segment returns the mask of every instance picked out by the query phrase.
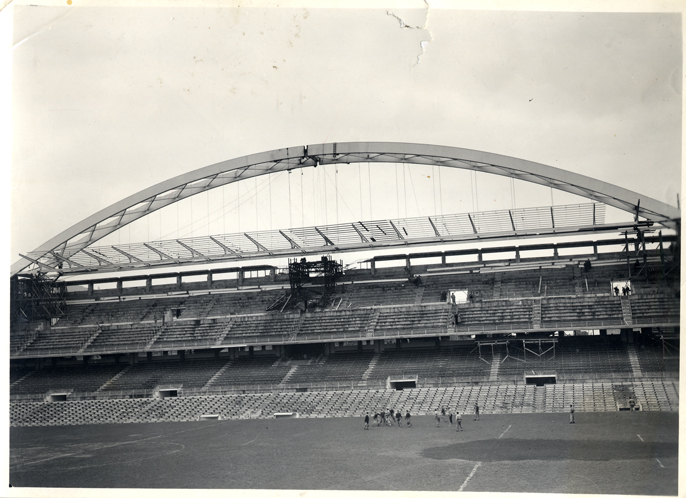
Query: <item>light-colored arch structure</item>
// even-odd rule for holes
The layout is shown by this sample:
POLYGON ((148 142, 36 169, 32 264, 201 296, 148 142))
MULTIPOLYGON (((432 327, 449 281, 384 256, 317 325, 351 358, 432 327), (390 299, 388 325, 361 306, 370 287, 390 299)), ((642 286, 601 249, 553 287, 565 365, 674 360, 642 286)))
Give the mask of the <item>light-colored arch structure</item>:
POLYGON ((250 178, 282 171, 327 164, 372 163, 376 162, 418 164, 466 169, 508 177, 538 184, 574 194, 621 209, 670 228, 675 228, 681 212, 672 206, 638 193, 582 175, 530 161, 481 151, 433 145, 384 142, 352 142, 310 145, 275 150, 228 160, 180 175, 138 192, 92 215, 52 238, 11 266, 11 276, 16 274, 32 264, 52 272, 60 262, 72 263, 69 258, 111 233, 134 221, 169 205, 201 192, 250 178))

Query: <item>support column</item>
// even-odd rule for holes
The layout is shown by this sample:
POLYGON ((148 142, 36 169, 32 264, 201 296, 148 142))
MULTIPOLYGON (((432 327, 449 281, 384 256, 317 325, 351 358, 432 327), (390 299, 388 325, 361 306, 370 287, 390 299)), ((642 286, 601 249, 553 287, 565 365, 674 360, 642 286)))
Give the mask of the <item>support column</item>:
POLYGON ((515 259, 516 263, 520 263, 520 253, 519 248, 517 248, 515 254, 515 259))
POLYGON ((406 255, 406 270, 409 276, 410 274, 411 276, 411 265, 410 256, 408 255, 406 255))
POLYGON ((213 275, 211 271, 209 271, 207 275, 207 287, 211 289, 213 284, 213 275))
POLYGON ((122 293, 123 284, 121 279, 118 279, 117 282, 116 287, 118 296, 119 295, 123 294, 122 293))
POLYGON ((182 276, 179 274, 178 273, 176 278, 177 280, 176 284, 178 288, 181 288, 182 286, 182 276))
POLYGON ((94 286, 93 282, 89 282, 88 285, 88 294, 89 296, 93 296, 94 292, 94 286))
POLYGON ((446 256, 444 252, 443 252, 441 256, 441 266, 444 267, 446 266, 446 256))
POLYGON ((146 291, 151 291, 152 283, 152 279, 151 277, 147 277, 145 287, 146 291))
POLYGON ((557 244, 554 244, 553 258, 556 259, 558 259, 559 256, 557 244))
POLYGON ((483 262, 483 255, 481 249, 478 249, 477 252, 478 262, 483 262))
POLYGON ((243 286, 244 280, 244 271, 242 268, 238 270, 238 285, 239 287, 243 286))
POLYGON ((371 275, 374 276, 376 275, 375 259, 374 257, 371 261, 371 275))
POLYGON ((271 282, 275 282, 276 280, 276 270, 273 266, 269 271, 270 280, 271 282))

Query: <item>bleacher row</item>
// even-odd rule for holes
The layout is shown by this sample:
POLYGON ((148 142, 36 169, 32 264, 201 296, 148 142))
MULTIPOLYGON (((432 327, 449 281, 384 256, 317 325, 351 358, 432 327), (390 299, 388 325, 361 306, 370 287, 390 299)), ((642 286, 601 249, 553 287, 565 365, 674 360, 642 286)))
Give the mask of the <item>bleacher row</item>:
POLYGON ((621 406, 626 406, 627 395, 633 397, 644 411, 678 411, 678 382, 672 381, 639 382, 549 385, 538 387, 527 385, 505 385, 414 389, 401 391, 389 390, 366 390, 196 396, 159 399, 127 399, 70 401, 57 403, 29 402, 10 404, 10 425, 18 426, 74 425, 112 423, 130 423, 198 420, 201 415, 219 415, 220 419, 271 418, 277 413, 296 413, 301 417, 359 417, 368 411, 372 413, 388 408, 411 412, 414 416, 429 414, 439 407, 450 407, 466 414, 472 414, 475 402, 479 404, 482 413, 563 413, 572 403, 578 412, 596 412, 615 411, 621 406))
POLYGON ((659 376, 678 373, 678 361, 666 361, 659 346, 636 347, 616 341, 603 341, 596 337, 566 338, 553 349, 537 357, 537 347, 530 345, 528 354, 514 342, 509 348, 510 359, 503 357, 504 346, 500 345, 494 358, 489 350, 481 359, 474 344, 431 348, 387 349, 378 354, 371 351, 341 352, 311 360, 305 364, 279 360, 275 355, 257 355, 234 358, 209 358, 166 361, 141 361, 135 364, 74 366, 37 370, 17 368, 11 369, 10 395, 46 394, 51 391, 87 393, 135 390, 151 390, 162 384, 187 389, 217 388, 235 386, 305 386, 328 382, 386 381, 387 377, 428 379, 445 378, 461 378, 473 381, 508 381, 521 378, 526 371, 556 371, 570 378, 592 374, 598 376, 623 376, 628 379, 643 375, 659 376), (631 366, 630 352, 638 358, 638 368, 631 366), (497 375, 493 378, 493 367, 497 367, 497 375))

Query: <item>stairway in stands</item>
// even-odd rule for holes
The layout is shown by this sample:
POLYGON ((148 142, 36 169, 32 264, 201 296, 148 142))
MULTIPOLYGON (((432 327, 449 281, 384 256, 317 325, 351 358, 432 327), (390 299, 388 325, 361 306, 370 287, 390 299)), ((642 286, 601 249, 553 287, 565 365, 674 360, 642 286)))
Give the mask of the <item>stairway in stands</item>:
POLYGON ((502 284, 502 274, 500 273, 495 273, 494 279, 493 294, 493 299, 496 299, 494 300, 500 299, 502 284))
POLYGON ((228 360, 207 382, 203 387, 203 389, 206 389, 210 387, 214 382, 217 379, 229 368, 232 362, 231 360, 228 360))
POLYGON ((534 329, 541 329, 541 300, 537 298, 534 302, 532 306, 532 321, 534 329))
POLYGON ((362 375, 361 378, 364 381, 368 380, 369 376, 370 376, 379 360, 381 354, 375 353, 370 361, 368 367, 362 375))
POLYGON ((80 354, 84 352, 94 341, 100 334, 102 332, 102 328, 98 327, 96 331, 77 352, 77 354, 80 354))
POLYGON ((417 287, 417 293, 416 291, 414 303, 416 305, 420 305, 422 302, 423 294, 424 296, 425 286, 421 285, 417 287))
POLYGON ((632 370, 634 378, 639 378, 643 377, 643 375, 638 358, 636 350, 635 345, 631 344, 627 346, 627 351, 629 360, 632 370))
POLYGON ((498 379, 499 370, 500 364, 501 363, 500 358, 501 354, 499 353, 494 353, 492 360, 489 380, 493 381, 497 381, 498 379))
POLYGON ((229 321, 224 329, 217 339, 216 343, 214 344, 219 345, 220 345, 224 339, 229 333, 235 322, 233 319, 229 321))
POLYGON ((621 298, 622 313, 624 322, 627 325, 632 325, 633 321, 631 305, 629 298, 621 298))
POLYGON ((123 375, 131 368, 131 365, 128 365, 122 370, 117 374, 111 378, 96 390, 95 392, 101 392, 123 375))
POLYGON ((165 329, 165 328, 164 324, 158 328, 156 333, 154 333, 150 340, 145 347, 144 350, 149 350, 165 329))
POLYGON ((380 309, 375 309, 372 314, 367 325, 365 332, 366 337, 373 337, 375 329, 379 319, 380 313, 380 309))
POLYGON ((280 387, 282 387, 288 384, 290 378, 296 373, 298 369, 298 365, 294 365, 294 367, 293 365, 287 374, 286 374, 278 385, 280 387))

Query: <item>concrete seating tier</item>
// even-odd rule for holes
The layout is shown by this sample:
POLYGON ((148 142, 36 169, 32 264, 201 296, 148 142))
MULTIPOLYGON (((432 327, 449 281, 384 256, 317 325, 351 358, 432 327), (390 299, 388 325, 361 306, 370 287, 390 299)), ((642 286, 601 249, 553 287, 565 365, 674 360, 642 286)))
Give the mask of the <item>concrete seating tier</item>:
POLYGON ((578 298, 549 298, 541 300, 541 327, 552 326, 559 322, 605 322, 619 324, 623 324, 622 306, 619 298, 607 296, 608 297, 578 298))
POLYGON ((265 355, 264 356, 242 357, 232 360, 228 368, 218 377, 212 382, 212 387, 226 386, 251 385, 266 385, 279 384, 290 370, 290 367, 283 365, 273 366, 277 359, 274 355, 265 355))
POLYGON ((251 316, 237 316, 222 344, 231 344, 233 339, 238 338, 242 340, 257 339, 264 337, 283 335, 289 335, 298 331, 300 316, 292 313, 286 314, 274 313, 274 314, 251 316))
POLYGON ((404 332, 413 332, 422 331, 426 333, 434 333, 440 335, 444 335, 450 333, 447 326, 451 323, 452 317, 449 307, 429 306, 419 306, 415 307, 407 307, 384 309, 380 311, 374 331, 374 336, 382 336, 390 334, 401 334, 404 332))
POLYGON ((305 314, 298 334, 325 335, 354 334, 359 334, 363 335, 368 325, 371 314, 371 310, 367 309, 361 309, 357 310, 333 311, 305 314))
POLYGON ((75 353, 80 350, 97 331, 95 327, 75 327, 73 328, 56 328, 39 331, 35 338, 25 347, 23 351, 34 355, 41 354, 49 354, 57 352, 70 352, 75 353))
POLYGON ((421 378, 454 377, 487 378, 490 373, 490 366, 478 358, 478 353, 472 352, 473 346, 468 347, 449 347, 438 349, 433 348, 413 349, 387 350, 381 353, 375 366, 368 378, 373 379, 384 379, 388 377, 417 376, 421 378))
POLYGON ((139 324, 107 326, 100 327, 102 329, 84 351, 85 354, 89 353, 102 352, 110 350, 123 351, 132 351, 143 350, 155 335, 158 332, 154 325, 149 323, 143 324, 139 324))
POLYGON ((119 399, 46 403, 32 402, 11 402, 10 407, 10 426, 74 425, 108 423, 132 423, 197 420, 202 414, 217 414, 224 419, 255 418, 273 418, 275 413, 294 412, 303 417, 362 417, 367 411, 371 414, 389 408, 404 413, 409 410, 413 416, 431 414, 442 406, 470 416, 474 413, 474 405, 479 404, 481 414, 500 413, 566 413, 572 403, 577 412, 611 412, 617 410, 617 393, 631 393, 644 411, 678 411, 678 382, 625 382, 621 383, 587 383, 555 384, 538 387, 527 385, 494 385, 413 389, 400 391, 392 390, 359 390, 196 396, 160 399, 119 399))
POLYGON ((505 325, 512 329, 532 328, 532 301, 522 300, 513 301, 506 300, 502 301, 493 301, 470 303, 472 304, 464 303, 457 306, 459 321, 457 325, 458 329, 476 325, 492 326, 494 330, 501 328, 505 325))
POLYGON ((663 320, 667 321, 678 320, 680 315, 680 301, 678 297, 673 297, 667 294, 645 294, 641 295, 634 295, 630 296, 630 300, 633 318, 636 323, 642 320, 651 321, 658 321, 663 320))
POLYGON ((101 390, 105 392, 110 391, 140 390, 142 389, 151 390, 160 385, 172 385, 176 387, 193 388, 201 388, 227 363, 226 359, 203 359, 179 361, 156 361, 148 362, 144 360, 136 364, 128 366, 122 375, 104 385, 101 390))
POLYGON ((33 368, 23 367, 10 367, 10 384, 14 383, 26 375, 34 370, 33 368))
POLYGON ((230 319, 218 319, 214 320, 180 320, 168 325, 163 326, 160 334, 152 345, 156 348, 169 346, 174 349, 180 349, 186 346, 192 346, 198 343, 213 343, 218 340, 229 325, 230 319))
POLYGON ((354 284, 345 284, 337 287, 335 297, 344 299, 338 309, 361 307, 414 304, 417 293, 417 286, 407 281, 402 282, 386 282, 354 284))
POLYGON ((95 392, 104 384, 123 369, 123 365, 99 365, 84 367, 85 366, 62 367, 41 370, 37 370, 23 381, 10 388, 10 394, 46 394, 50 391, 59 390, 65 392, 95 392))
POLYGON ((340 352, 324 358, 318 363, 307 365, 298 365, 296 370, 287 378, 289 379, 281 385, 294 385, 302 383, 321 382, 356 381, 360 381, 362 376, 369 366, 370 362, 374 355, 371 351, 368 352, 340 352))
MULTIPOLYGON (((649 344, 645 346, 637 346, 636 351, 642 373, 655 373, 672 372, 677 373, 679 370, 679 359, 676 357, 672 357, 664 358, 663 350, 661 345, 650 346, 649 344)), ((674 356, 674 351, 670 353, 674 356)))

